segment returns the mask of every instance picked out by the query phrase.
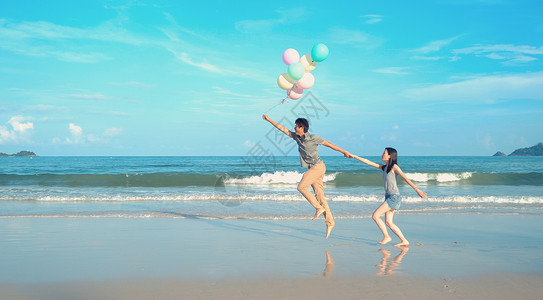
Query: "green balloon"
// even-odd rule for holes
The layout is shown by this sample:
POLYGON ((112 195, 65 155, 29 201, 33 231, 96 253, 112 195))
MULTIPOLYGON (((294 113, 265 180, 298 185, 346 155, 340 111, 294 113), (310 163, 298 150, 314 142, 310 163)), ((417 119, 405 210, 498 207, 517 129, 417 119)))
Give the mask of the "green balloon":
POLYGON ((329 49, 328 48, 325 44, 321 43, 319 43, 314 46, 313 47, 311 51, 311 56, 312 60, 316 62, 320 62, 324 60, 328 57, 329 53, 329 49))
POLYGON ((297 80, 301 79, 304 75, 305 74, 305 70, 304 66, 300 63, 298 62, 297 62, 290 64, 288 67, 288 74, 292 79, 297 80))

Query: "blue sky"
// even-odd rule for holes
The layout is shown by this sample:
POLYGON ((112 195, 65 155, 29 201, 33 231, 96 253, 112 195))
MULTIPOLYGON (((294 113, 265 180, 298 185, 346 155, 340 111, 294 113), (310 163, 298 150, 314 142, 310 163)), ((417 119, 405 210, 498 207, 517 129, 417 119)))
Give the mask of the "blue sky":
MULTIPOLYGON (((281 58, 284 49, 294 48, 302 55, 310 52, 315 43, 325 43, 330 50, 330 56, 314 69, 315 84, 309 91, 328 113, 317 116, 309 115, 311 131, 352 152, 362 155, 379 155, 385 146, 393 146, 403 155, 490 155, 499 150, 507 153, 543 141, 543 5, 541 1, 484 0, 402 1, 295 1, 229 1, 99 1, 2 1, 0 16, 0 152, 10 153, 28 149, 42 155, 246 155, 257 145, 276 154, 282 154, 267 137, 272 126, 261 119, 261 115, 285 97, 285 91, 277 87, 276 78, 287 69, 281 58)), ((274 119, 291 121, 295 112, 296 100, 291 100, 272 109, 268 114, 274 119)), ((332 155, 334 151, 326 150, 321 154, 332 155)))

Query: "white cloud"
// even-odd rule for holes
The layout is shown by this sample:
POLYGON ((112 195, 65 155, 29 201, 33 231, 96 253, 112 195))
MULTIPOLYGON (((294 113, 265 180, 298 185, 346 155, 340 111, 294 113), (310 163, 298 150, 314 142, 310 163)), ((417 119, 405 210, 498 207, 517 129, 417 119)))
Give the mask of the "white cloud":
POLYGON ((485 56, 491 59, 501 60, 502 59, 506 59, 506 56, 500 55, 495 53, 491 53, 485 56))
MULTIPOLYGON (((246 68, 238 67, 243 64, 219 58, 215 59, 227 66, 219 66, 207 61, 204 57, 219 57, 221 53, 216 50, 216 45, 224 42, 220 39, 213 40, 207 35, 202 35, 181 27, 170 14, 164 13, 165 18, 169 23, 170 28, 154 28, 166 34, 167 39, 153 35, 148 36, 135 34, 123 27, 126 18, 120 12, 117 17, 96 26, 81 28, 60 25, 45 21, 27 22, 22 22, 0 19, 0 50, 6 50, 21 55, 40 57, 46 58, 50 57, 63 61, 83 63, 95 63, 116 58, 96 51, 95 42, 122 44, 135 47, 148 46, 165 50, 173 53, 178 60, 206 71, 229 76, 234 76, 262 82, 270 82, 267 73, 260 71, 255 72, 254 67, 246 68), (208 41, 205 47, 194 45, 178 37, 177 33, 192 38, 197 38, 208 41), (209 46, 209 40, 215 46, 209 46)), ((304 9, 290 9, 286 11, 279 11, 279 24, 289 24, 289 22, 300 22, 299 18, 307 14, 304 9)), ((126 85, 133 86, 149 87, 149 85, 133 82, 126 85)), ((242 26, 249 31, 251 27, 251 21, 242 26)))
POLYGON ((353 30, 342 28, 336 27, 331 29, 329 33, 331 42, 337 44, 346 44, 361 45, 373 47, 376 47, 383 43, 383 39, 371 35, 365 32, 358 30, 353 30))
POLYGON ((95 63, 106 60, 110 60, 111 58, 102 53, 92 52, 86 51, 84 46, 72 44, 66 41, 75 40, 94 40, 125 43, 128 42, 133 43, 138 40, 127 36, 131 35, 118 28, 114 28, 111 23, 92 28, 82 29, 73 27, 63 26, 44 21, 28 22, 11 22, 4 20, 0 22, 0 49, 6 50, 23 55, 41 57, 53 57, 62 61, 84 63, 95 63))
POLYGON ((405 71, 409 68, 405 67, 389 67, 385 68, 382 68, 374 70, 372 71, 378 73, 391 74, 402 75, 409 74, 409 72, 405 71))
MULTIPOLYGON (((88 134, 84 134, 82 127, 79 126, 71 122, 68 127, 70 133, 70 137, 65 138, 65 144, 84 144, 88 142, 90 143, 105 142, 109 141, 109 139, 122 134, 123 130, 122 128, 117 128, 113 127, 105 130, 102 135, 98 135, 90 133, 88 134)), ((62 140, 59 138, 54 138, 52 143, 61 143, 62 140)))
POLYGON ((479 139, 479 143, 480 143, 486 147, 488 149, 495 149, 496 147, 494 141, 493 143, 493 138, 489 135, 485 135, 485 136, 479 139))
POLYGON ((29 111, 47 111, 64 110, 65 108, 65 107, 49 105, 42 104, 38 104, 36 105, 24 106, 23 109, 29 111))
POLYGON ((517 46, 510 44, 498 44, 496 45, 482 45, 453 50, 453 52, 460 54, 477 54, 505 52, 518 53, 535 55, 539 55, 543 54, 543 47, 523 46, 517 46))
POLYGON ((98 99, 100 100, 105 99, 105 96, 99 93, 95 94, 71 94, 65 95, 65 97, 81 99, 98 99))
POLYGON ((508 63, 521 63, 533 61, 538 59, 530 56, 520 55, 516 55, 516 56, 509 60, 508 63))
POLYGON ((359 135, 353 134, 350 130, 346 132, 346 135, 343 135, 338 138, 344 143, 360 145, 360 144, 363 140, 364 142, 365 136, 364 134, 359 135))
MULTIPOLYGON (((172 15, 164 11, 164 15, 168 21, 172 24, 175 30, 183 33, 186 34, 197 37, 204 40, 208 39, 206 37, 184 27, 180 26, 172 15)), ((173 32, 167 29, 161 28, 160 30, 173 41, 177 42, 181 41, 173 32)))
POLYGON ((205 71, 211 72, 215 74, 219 74, 230 77, 237 77, 262 82, 267 84, 275 79, 272 77, 270 77, 269 72, 260 71, 253 68, 244 68, 236 66, 219 67, 219 66, 209 63, 204 59, 200 62, 196 61, 185 52, 178 52, 171 49, 167 49, 176 56, 176 58, 182 62, 196 67, 201 69, 205 71))
POLYGON ((5 142, 14 140, 14 134, 16 134, 12 131, 9 131, 7 127, 5 126, 0 125, 0 144, 5 143, 5 142))
POLYGON ((82 128, 81 127, 76 125, 72 123, 70 123, 69 126, 69 130, 73 136, 81 136, 82 132, 82 128))
POLYGON ((445 57, 439 56, 426 56, 414 55, 416 56, 411 56, 411 59, 420 60, 436 61, 437 60, 445 59, 445 57))
POLYGON ((480 45, 458 49, 451 51, 456 55, 473 55, 481 57, 486 57, 495 60, 504 60, 508 63, 522 63, 537 60, 534 56, 543 55, 543 47, 538 47, 522 45, 518 46, 510 44, 499 44, 495 45, 480 45))
POLYGON ((273 19, 253 20, 242 20, 235 23, 235 29, 243 33, 269 32, 275 27, 282 25, 286 25, 291 24, 302 21, 308 13, 306 9, 300 8, 292 8, 286 11, 281 10, 275 11, 279 14, 278 18, 273 19))
POLYGON ((244 142, 244 146, 250 148, 254 147, 256 145, 253 141, 249 140, 247 140, 244 142))
POLYGON ((19 116, 13 116, 8 122, 13 128, 15 132, 23 133, 28 130, 33 129, 33 123, 29 122, 23 123, 25 121, 29 119, 29 118, 18 115, 19 116))
POLYGON ((127 82, 113 82, 109 83, 109 84, 117 86, 123 86, 136 87, 140 87, 147 88, 152 87, 155 85, 140 82, 134 81, 129 81, 127 82))
POLYGON ((105 22, 96 27, 80 28, 59 25, 45 21, 37 21, 31 22, 27 21, 18 23, 5 20, 0 20, 0 36, 7 40, 17 41, 26 40, 74 40, 93 40, 140 45, 149 41, 132 35, 123 28, 119 26, 116 20, 105 22))
POLYGON ((374 15, 368 14, 370 15, 367 15, 361 16, 366 19, 365 23, 370 24, 374 24, 378 23, 382 21, 383 17, 382 15, 374 15))
POLYGON ((71 138, 66 138, 66 142, 69 144, 80 144, 85 142, 84 136, 83 135, 83 131, 81 127, 76 125, 70 122, 69 126, 69 130, 71 134, 71 138))
POLYGON ((427 142, 423 142, 416 140, 415 139, 412 144, 417 147, 424 147, 429 148, 427 147, 432 147, 432 144, 427 142))
POLYGON ((103 135, 106 137, 114 137, 119 135, 122 134, 123 130, 123 128, 109 128, 105 130, 103 135))
POLYGON ((270 31, 274 27, 278 25, 283 24, 285 19, 279 18, 280 19, 257 20, 245 20, 239 21, 235 23, 235 29, 243 33, 259 32, 266 31, 270 31))
POLYGON ((111 60, 112 58, 104 54, 100 53, 78 53, 74 52, 52 51, 48 51, 48 55, 49 54, 55 57, 59 60, 67 62, 90 63, 97 63, 102 61, 111 60))
POLYGON ((212 88, 215 92, 219 94, 237 97, 241 97, 253 99, 257 99, 259 97, 256 95, 235 93, 231 91, 220 87, 214 86, 212 88))
POLYGON ((199 68, 208 71, 215 73, 223 73, 223 71, 218 67, 209 63, 204 59, 200 62, 196 62, 192 59, 190 58, 188 53, 182 52, 177 52, 171 49, 167 49, 176 56, 176 58, 185 63, 199 68))
POLYGON ((93 134, 88 134, 86 138, 87 138, 88 141, 92 143, 101 141, 101 139, 97 136, 96 136, 93 134))
POLYGON ((449 101, 492 101, 500 99, 528 99, 543 100, 543 71, 534 73, 487 76, 482 76, 452 83, 440 84, 433 85, 421 88, 405 90, 403 94, 409 98, 420 100, 449 101))
POLYGON ((6 126, 0 126, 0 144, 4 143, 9 142, 17 143, 25 139, 30 132, 34 129, 34 124, 31 122, 27 122, 31 118, 18 115, 10 118, 11 119, 7 122, 10 126, 11 130, 6 126))
POLYGON ((453 37, 448 39, 443 40, 439 40, 433 41, 420 48, 412 50, 415 52, 425 54, 439 51, 443 48, 447 46, 459 37, 453 37))
POLYGON ((381 140, 386 141, 397 141, 397 136, 394 134, 387 134, 389 135, 385 135, 381 136, 381 140))

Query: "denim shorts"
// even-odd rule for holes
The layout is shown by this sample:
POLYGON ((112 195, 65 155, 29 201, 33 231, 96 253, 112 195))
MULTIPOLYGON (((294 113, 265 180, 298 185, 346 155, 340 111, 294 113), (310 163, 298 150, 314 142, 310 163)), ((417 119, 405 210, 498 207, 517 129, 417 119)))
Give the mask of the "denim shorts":
POLYGON ((389 195, 386 195, 385 197, 385 201, 391 209, 397 210, 400 208, 401 202, 401 195, 397 194, 393 194, 389 195))

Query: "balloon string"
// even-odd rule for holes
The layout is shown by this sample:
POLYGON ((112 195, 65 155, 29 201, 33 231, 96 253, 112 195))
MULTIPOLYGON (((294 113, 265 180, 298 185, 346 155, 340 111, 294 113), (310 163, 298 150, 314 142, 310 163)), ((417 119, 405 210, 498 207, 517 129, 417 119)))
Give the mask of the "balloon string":
POLYGON ((288 102, 288 96, 284 98, 278 103, 272 107, 270 108, 266 111, 263 113, 265 114, 272 110, 276 107, 286 102, 288 102))

